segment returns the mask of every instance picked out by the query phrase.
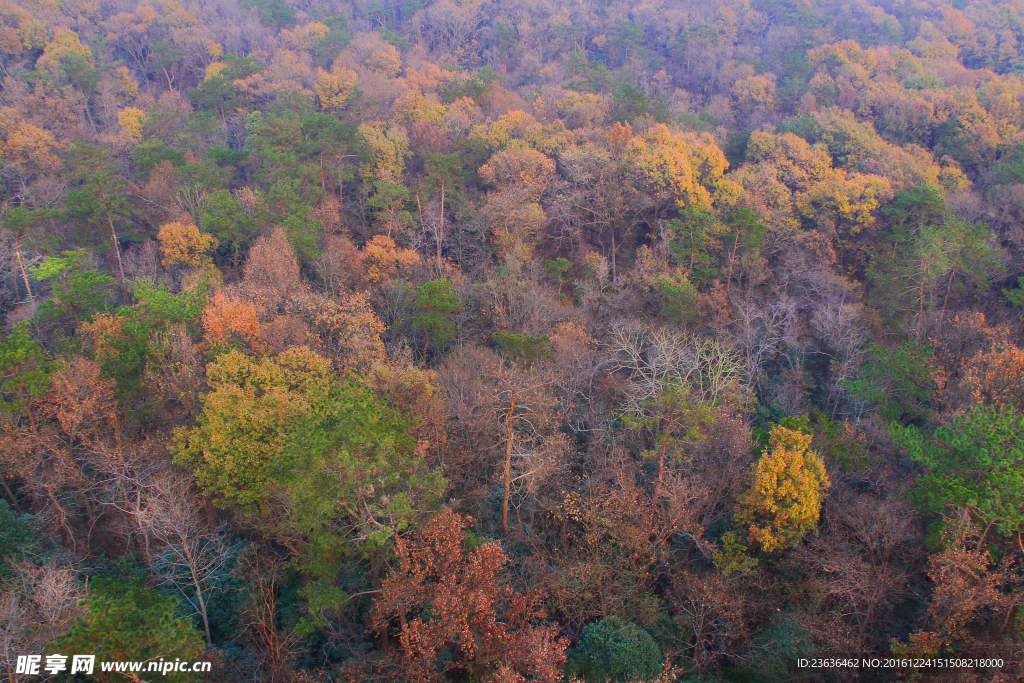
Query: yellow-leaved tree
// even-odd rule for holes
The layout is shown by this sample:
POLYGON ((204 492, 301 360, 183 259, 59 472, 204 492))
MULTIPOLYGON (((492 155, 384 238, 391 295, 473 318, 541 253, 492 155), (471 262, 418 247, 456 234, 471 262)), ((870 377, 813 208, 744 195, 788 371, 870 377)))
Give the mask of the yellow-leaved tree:
POLYGON ((180 219, 161 226, 158 235, 162 256, 162 264, 166 267, 177 265, 193 268, 200 268, 212 265, 212 260, 208 253, 218 246, 218 240, 210 235, 202 233, 195 225, 185 219, 180 219))
POLYGON ((317 96, 324 111, 334 114, 341 113, 355 92, 358 81, 357 73, 336 63, 330 72, 320 69, 318 71, 318 79, 314 87, 317 96))
POLYGON ((175 433, 176 462, 194 468, 197 483, 219 506, 268 504, 268 471, 280 455, 285 441, 298 425, 311 414, 310 397, 318 391, 326 391, 336 377, 329 361, 304 347, 292 347, 275 358, 254 359, 234 349, 224 354, 207 367, 207 378, 212 390, 203 400, 204 407, 195 429, 180 428, 175 433))
POLYGON ((794 546, 810 531, 816 528, 825 491, 829 488, 830 482, 821 459, 810 447, 812 435, 778 426, 771 431, 770 443, 754 466, 754 482, 742 503, 738 519, 742 524, 749 524, 749 542, 758 544, 766 552, 794 546))
POLYGON ((145 112, 137 107, 127 107, 119 113, 118 118, 119 123, 133 139, 140 140, 143 132, 143 127, 147 119, 145 112))

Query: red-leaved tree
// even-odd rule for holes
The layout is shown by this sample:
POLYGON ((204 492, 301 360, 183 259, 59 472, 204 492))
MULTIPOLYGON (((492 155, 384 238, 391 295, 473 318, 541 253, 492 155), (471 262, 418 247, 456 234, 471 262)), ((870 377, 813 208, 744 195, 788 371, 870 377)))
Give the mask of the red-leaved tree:
POLYGON ((472 680, 506 683, 561 680, 560 665, 565 662, 567 641, 557 635, 557 627, 543 623, 545 614, 539 593, 518 594, 501 579, 500 572, 509 559, 497 542, 487 543, 467 553, 464 544, 467 520, 447 509, 432 521, 395 540, 399 566, 385 582, 372 611, 372 625, 378 630, 391 629, 397 620, 402 651, 402 665, 411 681, 429 683, 444 681, 446 671, 466 672, 472 680))

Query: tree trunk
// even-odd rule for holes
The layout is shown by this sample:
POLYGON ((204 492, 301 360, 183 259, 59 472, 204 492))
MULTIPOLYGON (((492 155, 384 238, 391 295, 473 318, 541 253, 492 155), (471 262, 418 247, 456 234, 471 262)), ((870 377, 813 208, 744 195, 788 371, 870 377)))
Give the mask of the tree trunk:
POLYGON ((28 281, 26 270, 20 249, 20 236, 16 239, 15 250, 17 259, 24 283, 25 284, 29 302, 33 301, 33 297, 30 286, 29 279, 28 281))
POLYGON ((944 325, 945 318, 948 302, 950 296, 952 283, 955 275, 955 269, 951 270, 949 280, 947 284, 947 291, 944 300, 942 311, 940 317, 940 325, 944 325))
POLYGON ((202 587, 195 569, 195 561, 183 538, 182 545, 189 563, 190 574, 199 605, 200 613, 202 619, 207 645, 212 645, 206 605, 202 595, 202 587))
POLYGON ((738 239, 734 242, 734 246, 730 255, 729 269, 727 279, 727 299, 731 290, 731 285, 736 255, 738 248, 739 241, 738 239))
POLYGON ((429 334, 428 329, 424 326, 425 343, 421 368, 425 370, 426 359, 427 361, 427 355, 429 344, 429 334))
POLYGON ((424 232, 424 241, 426 241, 425 226, 423 220, 423 216, 421 202, 419 192, 417 192, 416 195, 417 207, 420 227, 424 232))
POLYGON ((502 510, 502 528, 504 536, 508 537, 508 512, 510 493, 510 475, 514 433, 512 429, 512 423, 515 406, 516 395, 513 390, 511 400, 511 406, 508 414, 506 427, 507 431, 507 439, 504 468, 504 494, 502 510))
POLYGON ((667 440, 660 449, 659 454, 659 469, 658 482, 659 488, 662 486, 663 482, 665 466, 665 458, 667 446, 667 440))
MULTIPOLYGON (((370 556, 371 574, 371 583, 372 587, 375 591, 379 591, 382 585, 382 581, 380 575, 379 556, 377 552, 372 552, 370 556)), ((380 632, 382 642, 382 646, 385 651, 391 650, 390 645, 387 628, 383 628, 380 632)), ((404 611, 401 615, 403 630, 405 625, 404 620, 404 611)))
POLYGON ((615 283, 617 279, 617 274, 616 251, 617 247, 616 242, 615 229, 612 225, 611 233, 612 251, 611 249, 612 259, 612 282, 615 283))
POLYGON ((440 224, 435 231, 437 267, 440 276, 441 273, 442 243, 443 236, 445 213, 444 215, 445 195, 445 185, 442 181, 441 192, 441 199, 440 224))
POLYGON ((108 213, 108 223, 110 227, 118 263, 121 283, 123 289, 125 279, 119 245, 110 215, 108 213))
POLYGON ((1 475, 0 478, 0 484, 2 484, 5 492, 11 502, 11 504, 15 511, 20 514, 23 512, 20 507, 15 496, 11 490, 10 490, 6 481, 1 475))
POLYGON ((164 73, 165 77, 168 81, 168 90, 172 90, 177 91, 173 86, 173 78, 168 72, 166 67, 161 67, 164 73))
POLYGON ((926 264, 922 277, 919 292, 919 304, 917 332, 917 341, 920 342, 923 332, 923 327, 924 323, 923 318, 923 310, 925 291, 925 287, 928 271, 928 267, 926 264))

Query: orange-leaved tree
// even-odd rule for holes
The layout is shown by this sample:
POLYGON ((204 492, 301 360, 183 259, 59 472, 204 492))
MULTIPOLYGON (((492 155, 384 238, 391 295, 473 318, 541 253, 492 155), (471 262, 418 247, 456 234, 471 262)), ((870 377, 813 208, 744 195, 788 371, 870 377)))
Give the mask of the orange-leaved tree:
POLYGON ((162 225, 158 234, 162 256, 162 265, 166 267, 179 265, 191 268, 196 268, 212 265, 212 261, 208 253, 218 246, 218 240, 212 236, 202 233, 196 226, 186 219, 180 219, 162 225))
POLYGON ((251 350, 260 356, 265 350, 265 346, 257 308, 252 303, 230 297, 219 290, 213 296, 203 313, 202 322, 205 343, 208 350, 227 349, 237 347, 251 350))

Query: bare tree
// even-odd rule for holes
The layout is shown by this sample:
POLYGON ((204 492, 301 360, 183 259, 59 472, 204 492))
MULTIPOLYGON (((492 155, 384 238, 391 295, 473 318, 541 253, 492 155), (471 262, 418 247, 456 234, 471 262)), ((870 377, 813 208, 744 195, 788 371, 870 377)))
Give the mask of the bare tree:
POLYGON ((600 246, 604 256, 610 261, 612 282, 618 279, 617 267, 619 250, 636 239, 637 228, 645 221, 645 213, 650 207, 650 197, 637 189, 638 178, 635 166, 624 145, 610 144, 611 150, 592 147, 567 149, 558 157, 568 184, 552 203, 551 215, 555 220, 566 223, 566 227, 580 226, 588 231, 594 244, 600 246))
POLYGON ((85 610, 78 604, 88 596, 87 588, 79 579, 76 569, 49 564, 39 565, 25 561, 13 566, 14 576, 5 583, 0 594, 0 662, 6 669, 10 683, 15 681, 15 662, 18 655, 42 653, 45 644, 66 633, 85 610))
POLYGON ((734 323, 730 337, 732 342, 742 353, 746 372, 752 384, 760 389, 764 380, 764 367, 771 360, 777 357, 786 345, 787 337, 794 313, 794 302, 787 297, 780 297, 770 303, 752 295, 751 289, 734 294, 732 298, 734 305, 734 323))
POLYGON ((274 683, 291 680, 293 661, 298 649, 297 639, 292 632, 278 628, 278 590, 282 577, 280 562, 274 556, 252 553, 245 558, 244 567, 247 580, 247 605, 241 616, 243 628, 263 661, 269 669, 269 682, 274 683))
POLYGON ((697 670, 702 671, 714 668, 719 665, 721 659, 731 653, 733 643, 744 638, 745 626, 743 598, 730 579, 718 573, 705 573, 685 571, 672 578, 669 596, 675 613, 673 620, 693 634, 688 644, 692 649, 690 655, 697 670))
POLYGON ((446 395, 452 416, 456 418, 457 427, 450 442, 462 442, 462 453, 456 456, 467 462, 463 472, 472 472, 479 485, 487 486, 496 477, 501 481, 505 494, 503 502, 503 528, 507 529, 507 519, 513 485, 521 481, 532 491, 542 479, 557 471, 558 455, 567 448, 555 432, 555 401, 545 376, 536 369, 507 363, 498 355, 486 349, 467 346, 451 356, 439 373, 439 382, 446 395))
POLYGON ((644 404, 672 386, 687 386, 691 394, 700 400, 713 404, 725 400, 732 400, 742 404, 747 401, 749 390, 746 381, 748 376, 737 354, 714 340, 700 338, 681 331, 668 328, 651 329, 636 325, 620 325, 613 328, 610 343, 613 353, 620 359, 614 368, 629 373, 630 388, 625 407, 627 412, 640 412, 644 404))
POLYGON ((477 30, 479 9, 477 5, 456 4, 448 0, 432 3, 421 15, 417 15, 414 23, 430 47, 445 52, 455 54, 464 49, 473 33, 477 30))
POLYGON ((874 634, 879 631, 884 616, 905 594, 916 564, 921 529, 917 518, 906 504, 879 499, 873 495, 856 493, 847 485, 838 482, 826 504, 827 533, 812 539, 808 545, 798 551, 798 556, 819 572, 823 582, 824 593, 832 600, 847 640, 860 651, 868 651, 874 634))
POLYGON ((141 503, 134 513, 139 529, 147 537, 148 561, 153 575, 167 585, 173 587, 201 618, 208 645, 211 641, 206 597, 221 578, 224 567, 233 554, 219 531, 210 528, 200 517, 201 503, 193 493, 191 480, 179 475, 165 473, 156 478, 141 494, 141 503))

